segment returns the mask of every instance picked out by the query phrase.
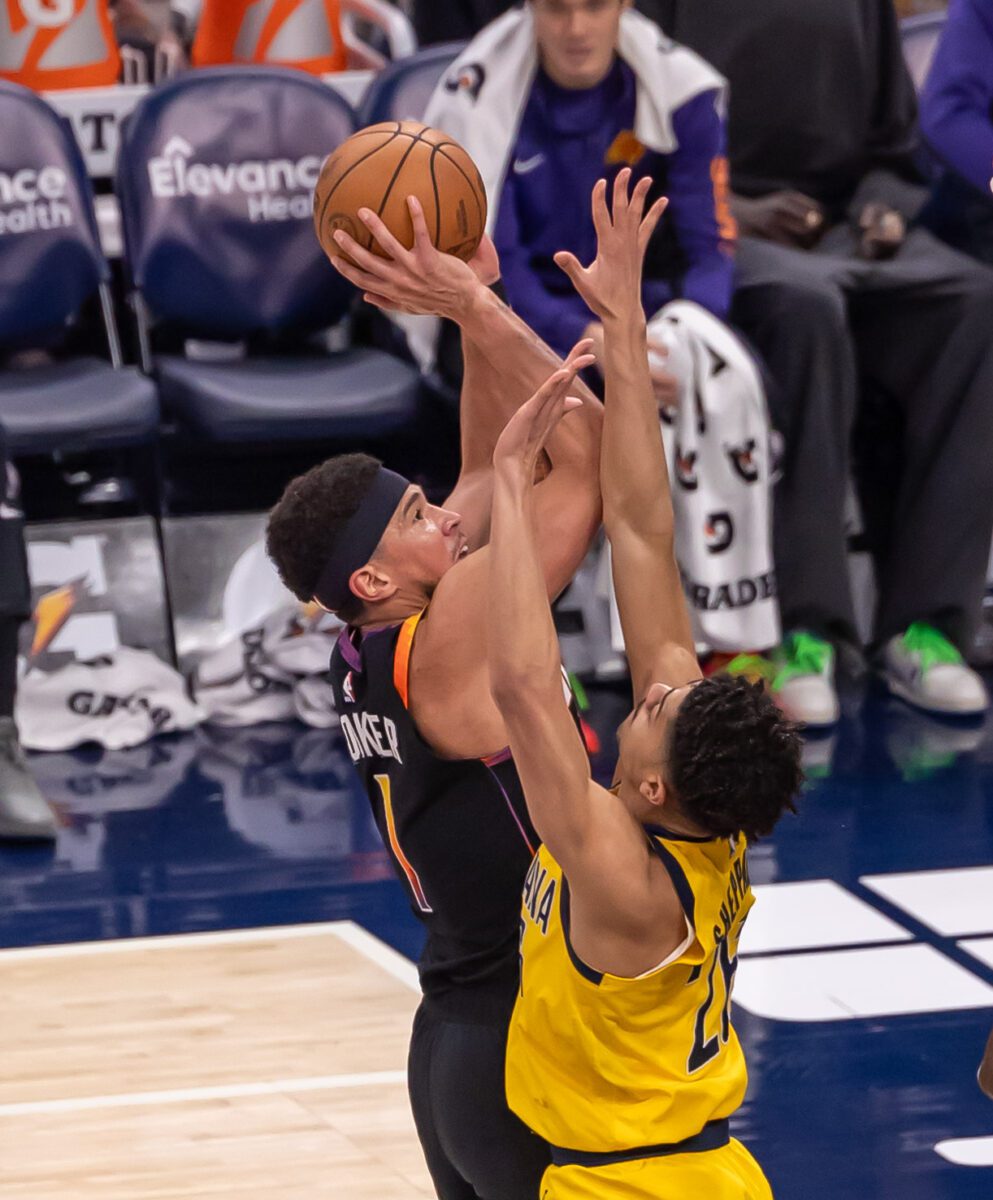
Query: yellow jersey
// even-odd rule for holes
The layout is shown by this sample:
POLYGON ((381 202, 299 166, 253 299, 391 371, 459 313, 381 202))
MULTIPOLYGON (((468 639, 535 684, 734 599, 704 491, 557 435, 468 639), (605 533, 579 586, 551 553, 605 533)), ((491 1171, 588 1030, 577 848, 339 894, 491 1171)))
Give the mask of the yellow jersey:
POLYGON ((745 838, 694 839, 677 837, 657 827, 647 827, 646 836, 671 876, 687 918, 687 940, 662 965, 634 979, 596 972, 579 960, 569 941, 569 889, 561 869, 545 847, 540 847, 526 878, 521 923, 521 984, 509 1031, 506 1070, 507 1096, 512 1111, 554 1147, 601 1155, 676 1143, 698 1136, 709 1122, 722 1121, 740 1106, 748 1079, 742 1049, 730 1019, 730 1003, 741 927, 753 901, 748 874, 745 838))

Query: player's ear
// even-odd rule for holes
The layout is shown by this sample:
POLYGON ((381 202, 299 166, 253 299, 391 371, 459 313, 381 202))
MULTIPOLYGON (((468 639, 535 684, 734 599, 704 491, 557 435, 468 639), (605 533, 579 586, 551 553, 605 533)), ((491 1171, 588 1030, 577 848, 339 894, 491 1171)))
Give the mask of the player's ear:
POLYGON ((664 782, 660 772, 656 771, 649 771, 644 776, 639 786, 639 791, 643 799, 654 806, 660 807, 665 803, 666 793, 664 782))
POLYGON ((391 598, 396 592, 398 586, 385 571, 374 562, 370 561, 352 573, 349 581, 350 589, 355 596, 365 604, 375 604, 391 598))

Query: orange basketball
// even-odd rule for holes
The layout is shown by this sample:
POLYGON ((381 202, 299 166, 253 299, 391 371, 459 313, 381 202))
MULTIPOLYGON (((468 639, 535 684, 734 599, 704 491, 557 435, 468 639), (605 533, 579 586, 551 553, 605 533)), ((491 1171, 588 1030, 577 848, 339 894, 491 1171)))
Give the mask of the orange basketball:
POLYGON ((413 246, 413 228, 406 199, 410 194, 419 198, 433 244, 440 250, 468 261, 475 253, 485 229, 487 210, 485 189, 480 173, 467 152, 446 134, 414 121, 390 121, 359 130, 331 153, 323 164, 314 194, 314 219, 318 240, 327 254, 342 254, 331 235, 340 228, 348 233, 361 245, 380 255, 384 254, 356 213, 362 207, 373 210, 405 248, 413 246))

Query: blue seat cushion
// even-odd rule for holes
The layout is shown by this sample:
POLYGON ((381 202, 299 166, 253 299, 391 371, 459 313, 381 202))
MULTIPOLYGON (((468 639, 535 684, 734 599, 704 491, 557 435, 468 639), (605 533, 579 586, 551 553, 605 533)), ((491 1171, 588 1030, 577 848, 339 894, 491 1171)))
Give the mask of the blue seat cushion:
POLYGON ((46 454, 55 451, 86 451, 118 448, 154 440, 159 427, 159 410, 155 384, 133 368, 115 369, 102 359, 85 357, 20 369, 0 370, 0 421, 6 429, 10 453, 17 455, 46 454))
POLYGON ((313 438, 346 439, 383 436, 406 425, 416 413, 420 384, 416 368, 379 350, 359 348, 328 356, 253 358, 224 363, 205 363, 174 356, 161 356, 155 360, 164 407, 183 427, 220 443, 282 441, 313 438))

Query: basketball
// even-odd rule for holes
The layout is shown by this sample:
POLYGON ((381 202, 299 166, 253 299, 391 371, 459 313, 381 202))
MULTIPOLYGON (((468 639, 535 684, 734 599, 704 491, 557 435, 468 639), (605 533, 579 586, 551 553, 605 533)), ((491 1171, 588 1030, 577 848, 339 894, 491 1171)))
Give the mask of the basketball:
POLYGON ((346 257, 332 238, 335 231, 342 228, 362 246, 381 256, 385 254, 357 215, 359 208, 372 209, 406 248, 413 246, 413 227, 406 198, 413 194, 420 201, 432 243, 440 250, 468 261, 475 253, 485 229, 487 213, 485 188, 477 167, 466 151, 446 134, 415 121, 391 121, 367 127, 351 136, 329 155, 321 169, 314 195, 314 220, 318 240, 327 254, 346 257))

